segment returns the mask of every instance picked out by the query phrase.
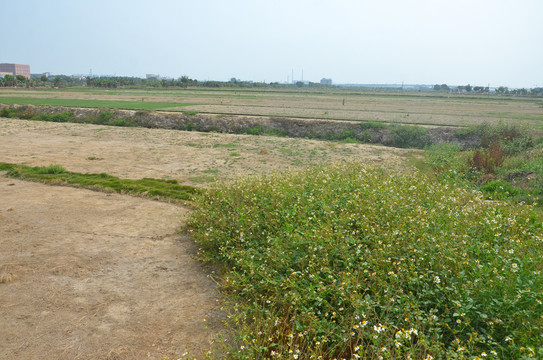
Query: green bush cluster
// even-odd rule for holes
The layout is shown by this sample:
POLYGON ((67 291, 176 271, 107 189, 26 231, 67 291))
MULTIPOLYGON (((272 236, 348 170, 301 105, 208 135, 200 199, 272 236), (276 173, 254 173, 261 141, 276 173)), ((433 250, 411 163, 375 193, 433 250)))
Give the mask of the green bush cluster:
POLYGON ((540 137, 535 136, 533 131, 527 128, 516 126, 499 124, 494 126, 484 124, 465 129, 460 136, 476 135, 480 140, 479 146, 472 150, 461 151, 460 147, 455 144, 445 144, 433 145, 426 148, 426 158, 422 167, 428 166, 443 178, 452 178, 465 181, 465 186, 477 187, 484 192, 489 199, 513 199, 518 201, 543 205, 543 144, 540 137))
POLYGON ((250 135, 255 135, 274 136, 281 137, 286 136, 287 132, 285 130, 274 128, 266 128, 262 126, 253 126, 244 131, 240 132, 250 135))
POLYGON ((342 164, 296 173, 246 179, 218 188, 202 197, 190 220, 192 234, 200 246, 204 258, 221 264, 224 269, 223 289, 230 300, 229 323, 238 334, 233 344, 224 350, 230 358, 247 359, 272 358, 455 359, 517 359, 543 356, 543 287, 542 268, 543 242, 542 213, 528 205, 516 206, 504 202, 486 201, 480 192, 466 189, 416 172, 392 176, 383 171, 352 164, 342 164))
POLYGON ((417 148, 422 149, 427 146, 432 144, 432 142, 428 129, 418 126, 403 125, 405 126, 397 126, 391 127, 393 138, 393 146, 403 148, 417 148))

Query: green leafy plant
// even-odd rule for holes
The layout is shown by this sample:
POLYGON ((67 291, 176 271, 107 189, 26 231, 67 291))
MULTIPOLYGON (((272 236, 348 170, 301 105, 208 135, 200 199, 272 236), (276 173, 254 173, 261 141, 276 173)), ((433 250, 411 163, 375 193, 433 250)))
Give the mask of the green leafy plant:
POLYGON ((543 233, 541 212, 531 206, 486 201, 482 193, 436 180, 416 172, 391 175, 381 170, 352 164, 342 164, 295 173, 245 179, 220 187, 201 198, 190 222, 191 232, 202 249, 201 257, 222 265, 224 271, 223 292, 229 301, 228 323, 234 333, 232 345, 222 350, 229 358, 339 358, 388 359, 471 358, 518 358, 543 356, 540 334, 543 326, 543 285, 541 256, 543 233))
POLYGON ((398 147, 405 148, 423 148, 431 144, 432 142, 427 129, 423 127, 417 126, 410 126, 407 125, 403 126, 395 126, 391 128, 393 139, 393 145, 398 147))

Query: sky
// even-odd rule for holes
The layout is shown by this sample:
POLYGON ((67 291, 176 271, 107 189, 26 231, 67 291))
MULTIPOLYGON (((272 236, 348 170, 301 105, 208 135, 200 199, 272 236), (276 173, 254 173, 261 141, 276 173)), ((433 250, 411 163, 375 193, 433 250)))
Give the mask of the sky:
POLYGON ((227 81, 234 77, 243 80, 279 82, 298 80, 319 82, 321 78, 331 78, 334 84, 438 84, 484 86, 507 86, 511 88, 543 86, 543 0, 217 0, 0 0, 0 62, 29 64, 33 73, 112 75, 145 77, 146 73, 176 78, 185 75, 193 79, 227 81))

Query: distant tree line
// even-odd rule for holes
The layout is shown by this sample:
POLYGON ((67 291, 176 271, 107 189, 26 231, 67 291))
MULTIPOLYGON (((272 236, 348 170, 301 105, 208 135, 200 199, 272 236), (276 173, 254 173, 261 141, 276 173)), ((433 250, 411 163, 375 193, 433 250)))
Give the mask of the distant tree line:
MULTIPOLYGON (((446 92, 476 93, 490 93, 490 88, 481 86, 472 86, 469 84, 455 87, 451 87, 446 84, 437 84, 433 86, 433 91, 446 92)), ((494 90, 496 94, 509 95, 534 96, 543 96, 543 87, 538 87, 530 89, 520 88, 522 89, 509 89, 506 87, 500 86, 494 90)))
POLYGON ((523 88, 519 89, 509 89, 506 87, 501 86, 495 89, 496 93, 501 94, 505 94, 528 96, 543 96, 543 87, 539 87, 528 89, 523 88))
POLYGON ((0 86, 5 87, 24 87, 28 86, 28 85, 31 80, 26 78, 25 76, 19 75, 15 76, 11 75, 5 75, 4 77, 0 77, 0 86))
MULTIPOLYGON (((102 88, 184 88, 191 87, 214 88, 318 88, 334 88, 338 86, 311 82, 306 83, 299 81, 294 84, 287 84, 275 82, 270 83, 260 82, 244 81, 234 78, 229 81, 200 81, 192 79, 185 75, 175 79, 159 79, 155 78, 145 79, 136 77, 108 76, 94 77, 58 75, 53 77, 49 77, 45 75, 32 75, 31 80, 21 75, 14 76, 6 75, 0 78, 0 87, 65 87, 82 86, 102 88)), ((465 85, 456 87, 445 84, 437 84, 433 86, 433 90, 439 92, 484 93, 490 93, 489 87, 465 85)), ((528 89, 511 89, 501 86, 495 89, 495 94, 523 96, 543 96, 543 87, 528 89)))

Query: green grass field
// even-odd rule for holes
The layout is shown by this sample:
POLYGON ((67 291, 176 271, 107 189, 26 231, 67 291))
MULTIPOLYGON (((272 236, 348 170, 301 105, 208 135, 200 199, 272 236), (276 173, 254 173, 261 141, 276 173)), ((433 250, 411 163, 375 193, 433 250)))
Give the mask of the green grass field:
POLYGON ((121 109, 154 110, 165 109, 173 107, 183 107, 191 105, 189 104, 164 102, 126 101, 99 100, 71 99, 41 98, 9 97, 0 97, 0 103, 9 104, 19 104, 42 105, 56 106, 77 107, 98 108, 121 109))

